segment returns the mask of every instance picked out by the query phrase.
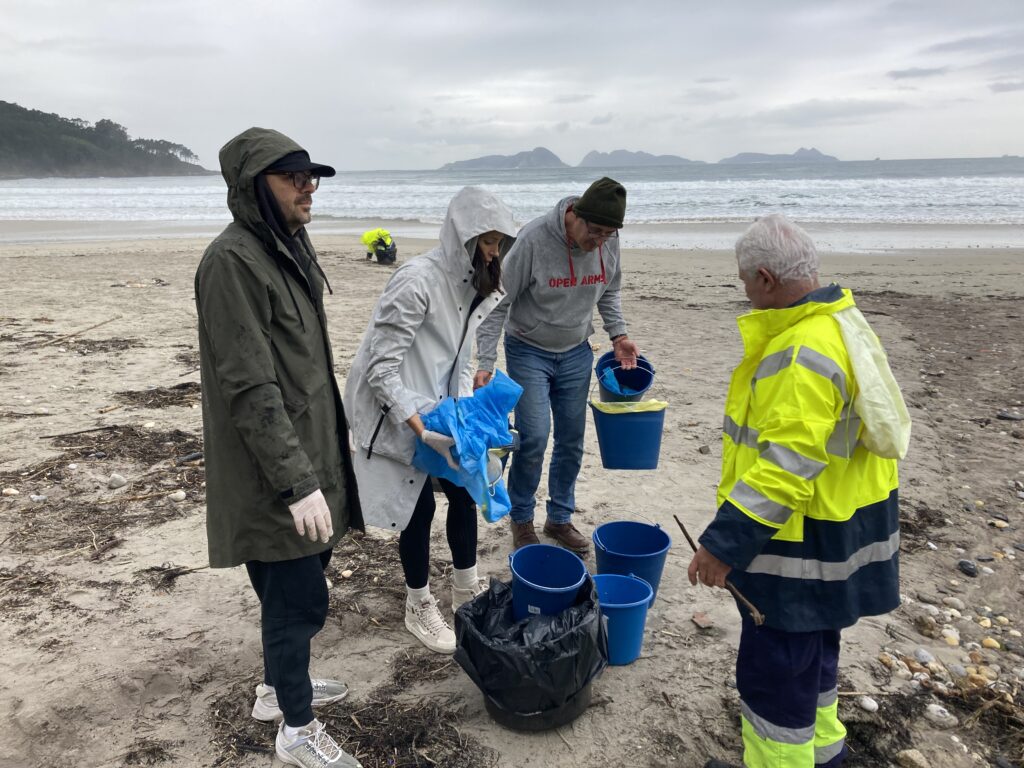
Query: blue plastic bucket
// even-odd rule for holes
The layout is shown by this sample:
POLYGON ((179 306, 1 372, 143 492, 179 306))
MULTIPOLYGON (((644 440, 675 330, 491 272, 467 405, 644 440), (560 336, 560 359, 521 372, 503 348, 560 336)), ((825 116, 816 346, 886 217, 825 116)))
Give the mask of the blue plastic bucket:
POLYGON ((657 469, 665 415, 665 410, 607 414, 591 403, 603 467, 607 469, 627 469, 634 470, 657 469))
POLYGON ((651 600, 652 606, 656 596, 668 551, 671 545, 671 538, 660 526, 634 521, 616 521, 600 525, 594 531, 592 537, 595 549, 598 574, 636 575, 651 586, 653 594, 651 600))
POLYGON ((653 365, 642 355, 637 355, 637 367, 629 370, 624 369, 616 359, 613 350, 601 355, 595 367, 601 401, 612 402, 639 401, 643 395, 653 383, 655 371, 653 365), (620 388, 627 388, 631 390, 631 394, 621 394, 610 391, 603 385, 602 378, 606 371, 611 371, 620 388))
POLYGON ((613 665, 626 665, 638 658, 641 652, 648 606, 654 600, 654 592, 646 581, 634 575, 600 574, 593 577, 602 613, 607 617, 609 663, 613 665))
POLYGON ((561 547, 545 544, 531 544, 516 550, 509 558, 512 575, 513 619, 518 621, 532 615, 556 615, 573 605, 577 593, 587 575, 586 567, 582 560, 573 553, 561 547))

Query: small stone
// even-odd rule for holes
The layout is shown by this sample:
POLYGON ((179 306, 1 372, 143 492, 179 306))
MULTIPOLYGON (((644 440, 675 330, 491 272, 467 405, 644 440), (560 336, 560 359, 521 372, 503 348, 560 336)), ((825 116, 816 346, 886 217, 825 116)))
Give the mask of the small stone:
POLYGON ((148 421, 143 424, 143 428, 150 429, 156 426, 156 423, 153 421, 148 421))
POLYGON ((68 469, 73 470, 77 469, 78 464, 74 463, 70 463, 69 465, 68 463, 68 469))
POLYGON ((709 454, 711 451, 711 447, 705 444, 698 448, 699 453, 704 454, 709 454))
POLYGON ((960 636, 958 631, 953 628, 941 630, 941 635, 948 646, 957 647, 960 643, 960 636))
POLYGON ((977 623, 983 628, 992 628, 992 620, 986 617, 982 617, 977 623))
POLYGON ((45 495, 39 494, 30 494, 30 501, 38 503, 45 502, 49 498, 45 495))
POLYGON ((1009 629, 1007 632, 1008 635, 1014 638, 1021 638, 1022 634, 1020 630, 1014 629, 1009 629))
POLYGON ((987 666, 981 666, 978 670, 978 674, 990 681, 998 680, 1000 674, 993 667, 987 666))
POLYGON ((968 653, 968 657, 972 664, 979 665, 983 664, 985 660, 985 656, 978 650, 972 650, 968 653))
POLYGON ((947 606, 961 611, 965 610, 965 605, 961 599, 954 597, 947 597, 942 599, 942 603, 947 606))
POLYGON ((937 606, 929 604, 923 604, 921 607, 922 611, 928 615, 933 617, 937 617, 940 613, 940 612, 937 606))
POLYGON ((949 608, 947 611, 951 619, 955 618, 957 619, 962 618, 962 613, 954 608, 949 608))
POLYGON ((878 661, 883 664, 886 668, 890 669, 894 669, 896 666, 896 661, 889 653, 883 652, 877 656, 878 661))
POLYGON ((967 672, 964 666, 960 664, 951 664, 948 668, 948 670, 954 677, 959 678, 966 677, 967 672))
POLYGON ((986 566, 984 566, 980 569, 982 574, 987 575, 992 575, 996 572, 991 568, 986 566))
POLYGON ((352 574, 353 576, 353 571, 349 569, 344 569, 341 573, 342 578, 347 579, 351 578, 352 574))
POLYGON ((868 696, 862 696, 858 698, 858 705, 865 711, 871 713, 877 712, 879 707, 878 703, 872 698, 868 696))
POLYGON ((328 590, 332 589, 333 585, 333 581, 329 577, 325 576, 325 581, 326 587, 328 590))
POLYGON ((979 673, 975 672, 973 673, 969 673, 966 678, 968 685, 975 688, 982 688, 987 686, 989 682, 987 678, 979 673))
POLYGON ((986 648, 997 650, 1001 648, 1000 643, 991 637, 987 637, 982 640, 982 646, 986 648))
POLYGON ((910 749, 899 752, 896 756, 897 763, 900 768, 930 768, 930 764, 921 752, 916 749, 910 749))
POLYGON ((186 500, 187 496, 184 490, 179 489, 169 494, 168 497, 172 502, 178 503, 182 502, 186 500))
POLYGON ((927 665, 935 661, 934 655, 924 648, 918 648, 915 652, 915 658, 919 663, 927 665))
POLYGON ((691 619, 695 625, 702 629, 709 629, 714 626, 713 622, 706 612, 695 612, 691 618, 691 619))
POLYGON ((959 723, 958 719, 953 715, 944 707, 934 703, 927 706, 924 714, 925 718, 939 728, 946 729, 956 727, 959 723))
POLYGON ((978 570, 976 565, 973 561, 964 559, 958 562, 958 567, 961 572, 970 577, 976 577, 978 574, 978 570))
POLYGON ((936 551, 938 550, 938 546, 929 540, 926 544, 927 548, 932 551, 936 551))
POLYGON ((917 600, 923 603, 930 604, 937 604, 940 602, 937 597, 929 593, 921 592, 916 593, 917 600))
POLYGON ((977 555, 974 559, 978 562, 994 562, 994 557, 990 555, 986 555, 982 554, 983 555, 977 555))
POLYGON ((109 477, 107 485, 111 489, 116 489, 125 486, 127 482, 126 478, 119 474, 115 473, 109 477))
POLYGON ((3 489, 0 493, 4 496, 8 496, 8 497, 20 495, 20 491, 14 488, 9 487, 3 489))
POLYGON ((1009 523, 1002 520, 995 519, 989 521, 989 525, 998 529, 1004 529, 1008 527, 1009 523))

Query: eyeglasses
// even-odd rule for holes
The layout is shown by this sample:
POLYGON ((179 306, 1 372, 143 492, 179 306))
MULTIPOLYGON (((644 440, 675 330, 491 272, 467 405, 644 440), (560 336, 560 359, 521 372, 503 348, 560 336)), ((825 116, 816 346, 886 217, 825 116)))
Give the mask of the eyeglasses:
POLYGON ((272 175, 277 175, 289 177, 297 190, 302 191, 308 184, 312 184, 314 191, 318 188, 321 177, 317 174, 306 172, 272 172, 272 175))
POLYGON ((594 227, 587 221, 583 219, 585 225, 589 236, 597 240, 603 240, 605 241, 618 238, 619 234, 617 229, 613 229, 610 231, 605 231, 594 227))

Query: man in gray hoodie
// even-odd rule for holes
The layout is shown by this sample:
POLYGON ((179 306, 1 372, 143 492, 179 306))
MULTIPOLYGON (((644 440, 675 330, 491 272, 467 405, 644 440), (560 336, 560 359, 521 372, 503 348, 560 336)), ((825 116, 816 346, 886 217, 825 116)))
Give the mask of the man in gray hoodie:
POLYGON ((575 483, 582 463, 587 401, 594 355, 588 339, 593 332, 593 311, 596 304, 621 367, 634 369, 639 349, 628 337, 620 300, 621 273, 618 231, 623 225, 627 190, 607 176, 593 183, 581 197, 571 196, 560 201, 552 211, 526 224, 503 262, 502 273, 506 297, 477 330, 479 367, 473 385, 482 386, 490 380, 496 363, 498 341, 504 329, 506 361, 509 375, 525 389, 514 412, 521 445, 512 460, 508 485, 512 506, 510 515, 514 549, 538 542, 533 520, 544 455, 553 420, 554 444, 549 470, 549 495, 544 532, 575 553, 586 555, 590 542, 573 525, 575 483))

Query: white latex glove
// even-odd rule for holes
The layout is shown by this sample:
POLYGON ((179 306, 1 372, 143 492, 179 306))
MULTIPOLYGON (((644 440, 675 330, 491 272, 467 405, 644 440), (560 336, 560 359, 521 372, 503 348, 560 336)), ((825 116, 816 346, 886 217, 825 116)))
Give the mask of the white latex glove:
POLYGON ((327 543, 333 535, 333 528, 330 510, 320 488, 288 506, 292 515, 297 533, 301 536, 308 537, 309 541, 327 543))
POLYGON ((449 449, 455 444, 454 438, 442 434, 431 430, 425 430, 420 434, 420 439, 428 446, 443 456, 451 468, 455 470, 459 470, 459 465, 453 458, 449 449))

